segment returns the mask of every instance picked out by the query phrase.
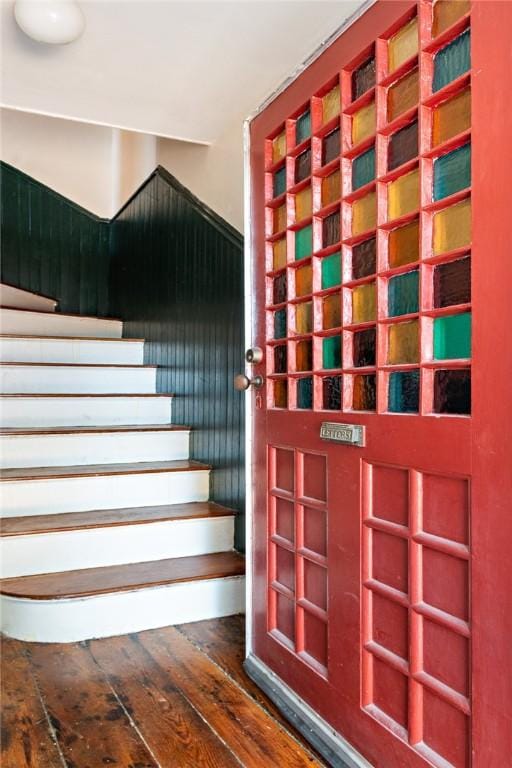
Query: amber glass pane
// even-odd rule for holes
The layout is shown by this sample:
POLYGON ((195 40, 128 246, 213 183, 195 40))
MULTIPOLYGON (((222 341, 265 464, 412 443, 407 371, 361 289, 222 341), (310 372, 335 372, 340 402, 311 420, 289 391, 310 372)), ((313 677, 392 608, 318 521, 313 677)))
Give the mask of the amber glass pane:
POLYGON ((313 317, 312 302, 307 302, 296 305, 295 324, 295 329, 297 334, 304 334, 312 332, 313 328, 313 317))
POLYGON ((286 228, 287 221, 287 217, 286 204, 284 204, 273 210, 273 229, 274 233, 279 232, 286 228))
POLYGON ((298 342, 296 346, 296 371, 308 371, 312 370, 312 341, 308 340, 303 340, 305 341, 298 342))
POLYGON ((323 301, 322 306, 322 325, 323 329, 337 328, 341 326, 341 297, 339 293, 328 295, 323 301))
POLYGON ((389 72, 393 72, 406 61, 418 53, 418 19, 414 18, 397 32, 388 42, 388 62, 389 72))
POLYGON ((357 280, 376 273, 376 237, 371 238, 353 246, 352 251, 352 279, 357 280))
POLYGON ((279 240, 273 243, 273 269, 276 270, 283 268, 286 264, 287 253, 286 248, 286 238, 283 237, 279 240))
POLYGON ((464 247, 469 245, 471 241, 471 202, 469 199, 457 204, 444 209, 435 214, 433 220, 433 244, 434 256, 442 253, 464 247))
POLYGON ((352 292, 352 324, 361 323, 376 320, 376 289, 375 282, 357 287, 352 292))
POLYGON ((389 235, 388 246, 388 256, 389 266, 393 268, 417 261, 419 260, 419 223, 417 219, 410 223, 392 230, 389 235))
POLYGON ((287 276, 285 271, 274 279, 273 284, 273 304, 279 304, 286 301, 287 295, 287 276))
POLYGON ((363 107, 353 115, 352 124, 352 142, 354 145, 373 135, 376 129, 376 113, 375 102, 371 102, 371 103, 363 107))
POLYGON ((284 131, 273 139, 272 146, 272 159, 274 163, 286 155, 286 132, 284 131))
POLYGON ((449 99, 441 104, 433 110, 433 134, 432 141, 434 147, 452 137, 469 129, 471 124, 471 90, 467 88, 453 98, 449 99))
POLYGON ((296 278, 295 282, 296 292, 296 296, 301 296, 309 294, 312 292, 312 266, 308 264, 296 270, 296 278))
POLYGON ((287 380, 278 380, 274 382, 273 388, 274 392, 274 407, 279 408, 287 408, 287 403, 288 399, 287 394, 287 380))
POLYGON ((434 271, 434 307, 439 308, 471 302, 471 259, 468 257, 458 260, 437 266, 434 271))
POLYGON ((342 376, 328 376, 322 379, 323 395, 323 408, 329 410, 337 410, 341 409, 341 392, 342 376))
POLYGON ((274 347, 274 373, 287 373, 287 348, 286 344, 274 347))
POLYGON ((434 5, 433 10, 433 24, 432 33, 434 37, 442 33, 470 10, 470 0, 437 0, 434 5))
POLYGON ((388 364, 405 364, 418 362, 419 358, 419 329, 418 320, 407 322, 389 326, 388 364))
POLYGON ((311 175, 311 150, 307 149, 298 156, 295 161, 295 182, 298 183, 306 178, 311 175))
POLYGON ((388 171, 391 171, 418 155, 418 121, 416 120, 394 134, 390 138, 388 148, 388 171))
POLYGON ((389 88, 387 96, 387 112, 388 122, 392 121, 400 115, 413 107, 418 103, 419 97, 419 79, 418 70, 417 68, 389 88))
POLYGON ((323 140, 322 145, 322 165, 325 165, 340 155, 340 129, 337 128, 326 136, 323 140))
POLYGON ((322 98, 322 122, 324 124, 340 113, 340 90, 339 85, 337 85, 322 98))
POLYGON ((370 328, 354 333, 353 338, 353 363, 354 367, 374 366, 376 361, 376 328, 370 328))
POLYGON ((377 216, 377 207, 376 192, 371 192, 360 199, 355 201, 352 206, 352 235, 354 236, 371 229, 375 228, 377 216))
POLYGON ((341 175, 339 171, 335 171, 335 172, 322 179, 322 206, 325 206, 339 199, 341 195, 341 175))
POLYGON ((388 185, 388 219, 391 220, 399 217, 416 210, 419 206, 420 198, 419 175, 419 170, 417 169, 400 177, 388 185))
POLYGON ((312 194, 311 187, 308 186, 295 195, 295 207, 296 221, 301 221, 301 220, 311 216, 312 212, 312 194))
POLYGON ((471 381, 470 370, 440 370, 435 372, 434 383, 434 411, 438 413, 453 414, 469 414, 471 411, 471 381))
POLYGON ((352 101, 354 101, 375 85, 376 78, 375 57, 373 56, 367 60, 352 72, 352 101))
POLYGON ((322 243, 323 247, 327 247, 336 243, 340 240, 340 215, 337 211, 324 218, 322 224, 322 243))
POLYGON ((354 376, 353 387, 353 398, 352 409, 358 411, 374 411, 376 408, 376 374, 368 374, 366 375, 358 375, 354 376))

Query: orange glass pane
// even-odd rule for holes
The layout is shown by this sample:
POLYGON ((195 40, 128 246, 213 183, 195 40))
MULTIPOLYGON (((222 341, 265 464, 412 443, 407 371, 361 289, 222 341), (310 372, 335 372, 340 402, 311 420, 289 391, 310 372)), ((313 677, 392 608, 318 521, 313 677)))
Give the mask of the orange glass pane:
POLYGON ((361 285, 352 291, 352 323, 362 323, 375 320, 376 316, 376 287, 375 283, 361 285))
POLYGON ((312 266, 309 264, 296 270, 295 286, 296 290, 296 296, 304 296, 312 293, 312 266))
POLYGON ((420 198, 419 175, 419 169, 415 170, 398 178, 388 185, 388 219, 392 220, 415 210, 419 207, 420 198))
POLYGON ((341 195, 341 176, 340 171, 336 171, 323 179, 322 180, 322 206, 325 206, 339 199, 341 195))
POLYGON ((273 243, 273 269, 277 270, 285 267, 287 258, 286 238, 283 237, 279 240, 273 243))
POLYGON ((433 218, 433 250, 435 256, 449 251, 468 246, 471 242, 471 202, 469 199, 444 209, 436 213, 433 218))
POLYGON ((312 341, 307 340, 296 343, 296 371, 308 371, 312 370, 312 341))
POLYGON ((470 0, 437 0, 434 5, 433 10, 433 24, 432 33, 434 37, 442 33, 470 10, 470 0))
POLYGON ((274 407, 279 408, 287 408, 287 380, 276 380, 273 385, 274 395, 274 407))
POLYGON ((433 110, 433 132, 432 141, 434 147, 452 137, 469 129, 471 125, 471 90, 467 88, 453 98, 449 99, 441 104, 433 110))
POLYGON ((406 61, 417 54, 419 45, 418 36, 418 21, 416 17, 398 31, 394 36, 390 38, 388 45, 388 60, 389 72, 393 72, 406 61))
POLYGON ((312 215, 312 194, 311 187, 307 187, 295 195, 295 213, 296 221, 300 221, 312 215))
POLYGON ((287 217, 286 204, 284 204, 273 210, 273 232, 276 233, 281 231, 286 228, 287 221, 287 217))
POLYGON ((373 135, 376 130, 376 111, 375 102, 371 102, 371 103, 363 107, 353 115, 352 124, 352 142, 354 145, 373 135))
POLYGON ((375 228, 377 217, 377 201, 375 192, 371 192, 360 199, 355 201, 352 206, 352 235, 354 236, 371 229, 375 228))
POLYGON ((387 96, 387 116, 389 123, 397 117, 413 107, 418 103, 419 97, 419 79, 418 70, 417 68, 389 88, 387 96))
POLYGON ((394 268, 419 260, 419 222, 416 220, 410 223, 392 230, 389 235, 388 246, 388 257, 389 267, 394 268))
POLYGON ((275 163, 286 155, 286 132, 284 131, 274 138, 272 144, 272 157, 273 163, 275 163))
POLYGON ((339 293, 328 295, 323 301, 322 306, 322 325, 323 329, 337 328, 341 326, 341 297, 339 293))
POLYGON ((324 124, 340 113, 340 89, 338 84, 322 98, 322 123, 324 124))
POLYGON ((296 333, 300 334, 304 334, 312 332, 313 326, 313 321, 312 302, 307 302, 296 305, 295 326, 296 333))
POLYGON ((388 364, 405 364, 418 362, 419 358, 419 325, 417 320, 412 321, 389 326, 388 351, 388 364))

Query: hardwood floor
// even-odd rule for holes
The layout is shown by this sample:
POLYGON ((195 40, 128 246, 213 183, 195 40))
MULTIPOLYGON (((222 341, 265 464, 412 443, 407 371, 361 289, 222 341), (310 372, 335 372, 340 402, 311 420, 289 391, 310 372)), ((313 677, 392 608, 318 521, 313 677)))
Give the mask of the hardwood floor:
POLYGON ((244 653, 244 620, 241 615, 124 636, 67 645, 30 644, 4 638, 2 653, 2 768, 15 768, 179 768, 299 768, 325 765, 303 739, 282 718, 273 705, 245 674, 242 668, 244 653))

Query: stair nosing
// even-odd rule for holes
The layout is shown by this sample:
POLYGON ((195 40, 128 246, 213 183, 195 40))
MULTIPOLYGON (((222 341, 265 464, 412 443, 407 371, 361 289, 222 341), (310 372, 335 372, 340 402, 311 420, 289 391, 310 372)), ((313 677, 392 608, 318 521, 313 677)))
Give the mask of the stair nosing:
POLYGON ((127 425, 86 426, 40 427, 0 427, 0 437, 7 437, 38 436, 54 436, 74 434, 129 434, 132 432, 190 432, 193 428, 187 425, 169 424, 146 424, 132 425, 127 425))
POLYGON ((76 465, 53 467, 5 468, 0 471, 0 483, 11 482, 29 482, 79 478, 90 478, 104 476, 111 476, 181 472, 212 471, 211 465, 192 460, 171 460, 166 462, 137 462, 115 463, 96 465, 76 465), (30 470, 51 470, 47 474, 39 475, 31 475, 30 470), (4 472, 17 472, 18 476, 6 476, 4 472), (63 472, 64 469, 75 470, 81 466, 83 471, 71 471, 63 472), (100 470, 99 467, 116 467, 116 469, 100 470), (177 464, 187 462, 188 466, 176 466, 177 464))
POLYGON ((96 320, 102 322, 108 322, 123 323, 123 320, 116 318, 86 315, 75 313, 52 312, 50 311, 11 307, 0 304, 0 310, 32 313, 49 315, 53 317, 73 317, 88 320, 96 320))

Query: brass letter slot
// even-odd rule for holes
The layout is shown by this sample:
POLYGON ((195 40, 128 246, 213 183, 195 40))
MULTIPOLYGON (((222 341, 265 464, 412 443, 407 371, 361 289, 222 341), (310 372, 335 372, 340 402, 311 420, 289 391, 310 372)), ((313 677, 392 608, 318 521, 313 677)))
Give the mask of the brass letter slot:
POLYGON ((347 445, 351 445, 359 447, 364 447, 365 443, 365 427, 361 425, 347 424, 342 424, 330 422, 324 422, 321 426, 320 435, 321 439, 337 442, 347 445))

